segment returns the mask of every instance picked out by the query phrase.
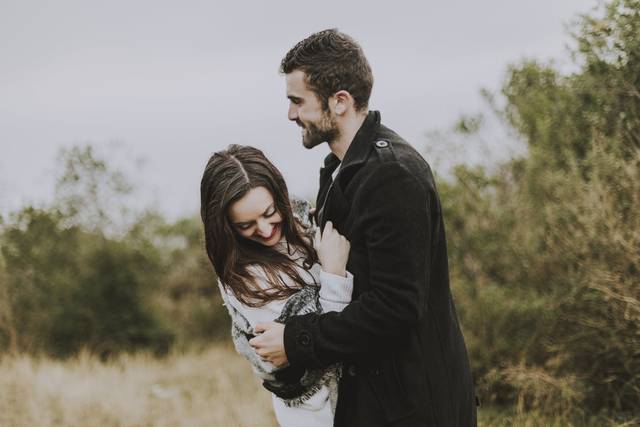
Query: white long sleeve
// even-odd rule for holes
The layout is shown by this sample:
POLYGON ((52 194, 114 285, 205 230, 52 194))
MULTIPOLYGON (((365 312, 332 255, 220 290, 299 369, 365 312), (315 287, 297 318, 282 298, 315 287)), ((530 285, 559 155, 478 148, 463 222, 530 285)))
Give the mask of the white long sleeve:
POLYGON ((320 288, 319 295, 320 303, 324 312, 328 312, 332 311, 339 312, 343 310, 351 301, 353 288, 353 276, 350 272, 346 272, 346 277, 336 275, 320 270, 320 288))

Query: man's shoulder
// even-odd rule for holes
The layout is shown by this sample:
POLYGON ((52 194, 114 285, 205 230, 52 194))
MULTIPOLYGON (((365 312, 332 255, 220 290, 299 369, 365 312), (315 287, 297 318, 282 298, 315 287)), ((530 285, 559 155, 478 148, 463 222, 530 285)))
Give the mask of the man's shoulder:
POLYGON ((408 142, 396 132, 388 127, 381 123, 378 128, 375 134, 375 138, 387 141, 396 144, 408 144, 408 142))
POLYGON ((393 151, 397 160, 403 160, 407 157, 412 157, 421 160, 426 163, 426 161, 422 155, 415 148, 415 147, 393 130, 381 124, 374 137, 374 145, 377 147, 385 147, 385 144, 379 144, 378 141, 387 142, 389 150, 393 151))
POLYGON ((413 173, 419 175, 423 173, 431 174, 431 170, 426 160, 414 146, 408 142, 396 132, 382 124, 380 124, 371 141, 370 141, 372 153, 367 160, 368 169, 376 169, 380 164, 387 163, 398 163, 413 173))
POLYGON ((404 176, 413 181, 419 183, 422 188, 430 192, 436 190, 435 181, 430 166, 420 152, 396 132, 381 123, 369 142, 370 146, 370 152, 365 163, 358 173, 357 185, 368 187, 373 184, 375 188, 380 185, 380 181, 390 180, 389 185, 397 187, 404 181, 398 177, 404 176))

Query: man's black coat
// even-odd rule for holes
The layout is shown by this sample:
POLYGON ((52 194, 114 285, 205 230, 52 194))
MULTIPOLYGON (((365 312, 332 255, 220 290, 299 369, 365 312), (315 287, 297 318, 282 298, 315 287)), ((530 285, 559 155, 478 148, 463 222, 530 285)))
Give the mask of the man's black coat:
POLYGON ((379 112, 370 112, 346 153, 335 181, 331 187, 331 175, 340 161, 332 154, 328 155, 321 173, 317 207, 322 227, 328 219, 352 243, 347 268, 355 276, 353 300, 342 312, 297 316, 287 322, 284 333, 285 349, 291 366, 314 368, 343 361, 343 375, 339 387, 339 396, 334 426, 476 426, 476 406, 468 358, 450 291, 445 233, 438 195, 430 168, 421 155, 395 133, 381 124, 379 112))

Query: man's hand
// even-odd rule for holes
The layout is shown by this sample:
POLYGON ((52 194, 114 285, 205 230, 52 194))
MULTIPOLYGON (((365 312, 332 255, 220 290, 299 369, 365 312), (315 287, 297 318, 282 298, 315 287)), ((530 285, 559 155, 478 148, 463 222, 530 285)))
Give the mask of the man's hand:
POLYGON ((256 351, 262 359, 271 363, 277 367, 281 367, 289 363, 285 352, 284 343, 284 325, 276 322, 258 323, 255 328, 255 333, 261 334, 251 339, 249 343, 256 351))

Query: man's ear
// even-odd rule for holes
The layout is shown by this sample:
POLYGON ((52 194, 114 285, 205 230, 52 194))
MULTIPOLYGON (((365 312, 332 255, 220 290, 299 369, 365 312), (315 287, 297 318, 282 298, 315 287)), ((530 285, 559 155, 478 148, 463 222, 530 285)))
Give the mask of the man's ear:
POLYGON ((334 111, 336 115, 341 115, 348 111, 354 104, 354 99, 348 91, 344 90, 340 90, 333 95, 334 111))

